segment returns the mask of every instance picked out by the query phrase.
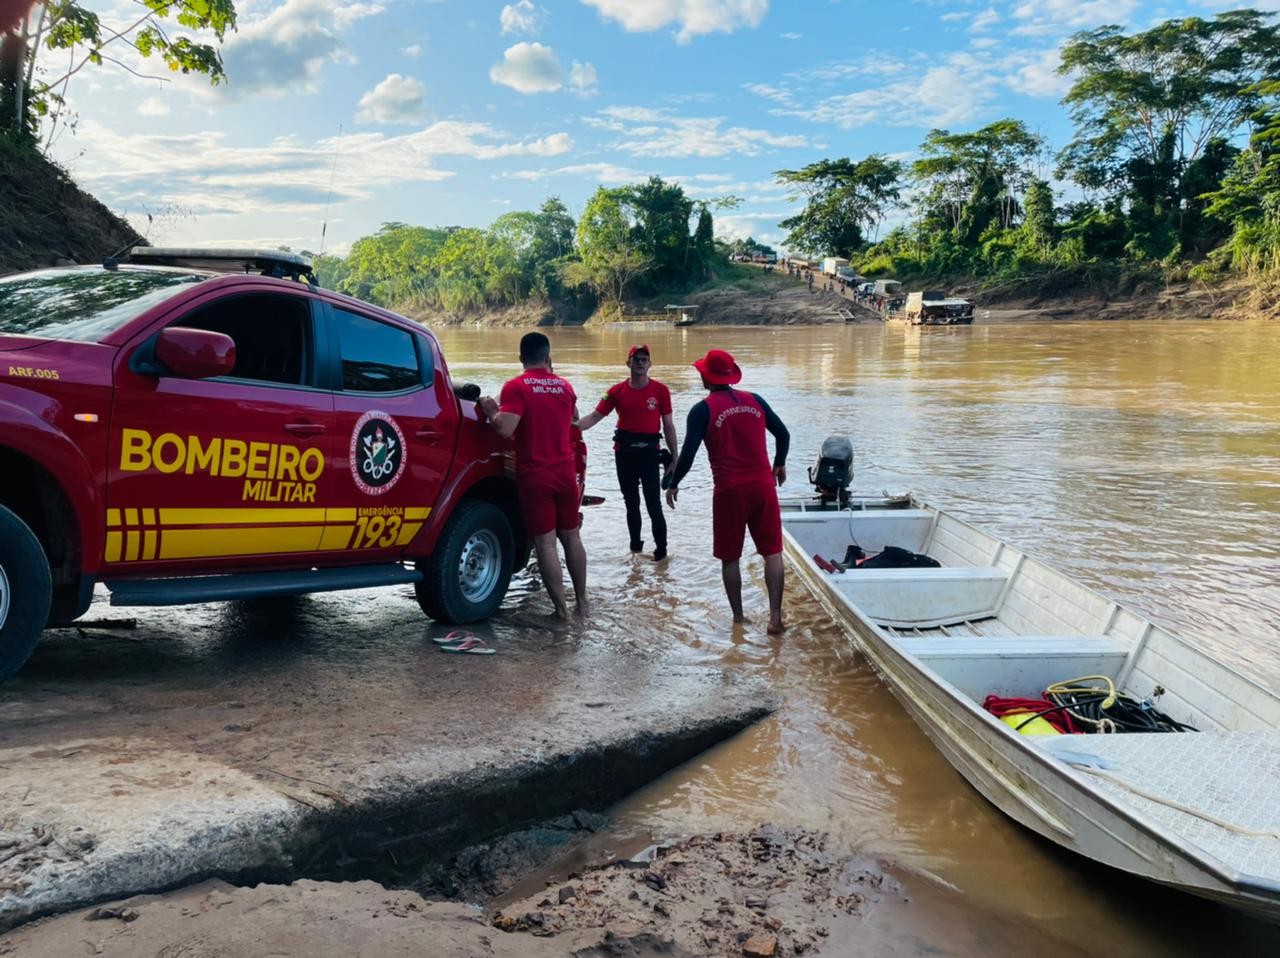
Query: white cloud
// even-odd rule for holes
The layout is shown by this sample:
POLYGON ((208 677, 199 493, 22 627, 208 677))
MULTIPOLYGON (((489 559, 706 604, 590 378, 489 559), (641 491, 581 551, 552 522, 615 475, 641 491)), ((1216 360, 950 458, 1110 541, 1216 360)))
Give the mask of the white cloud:
POLYGON ((989 64, 978 63, 970 54, 952 53, 929 66, 922 64, 904 78, 881 86, 847 93, 816 96, 801 83, 798 93, 788 89, 773 89, 770 97, 780 104, 769 111, 777 115, 795 116, 821 123, 830 123, 847 130, 874 124, 901 126, 948 126, 973 120, 995 96, 998 81, 989 64))
POLYGON ((1060 55, 1056 48, 987 50, 999 41, 978 36, 972 40, 970 50, 938 55, 914 54, 896 61, 891 55, 871 51, 867 59, 875 63, 882 82, 874 86, 865 86, 874 74, 848 62, 822 64, 786 75, 776 82, 745 85, 748 91, 775 104, 767 112, 779 116, 794 116, 810 122, 831 124, 847 130, 878 124, 897 126, 951 127, 980 120, 1006 89, 1036 97, 1061 96, 1069 81, 1056 75, 1060 55))
POLYGON ((1030 62, 1020 67, 1011 79, 1011 85, 1016 90, 1031 96, 1061 98, 1071 86, 1071 78, 1056 73, 1061 61, 1060 51, 1056 48, 1050 48, 1042 51, 1030 62))
POLYGON ((492 82, 507 86, 523 94, 555 92, 564 85, 564 72, 552 49, 537 43, 520 42, 506 50, 502 61, 494 65, 489 72, 492 82))
POLYGON ((138 105, 137 111, 140 115, 147 116, 163 116, 167 115, 171 112, 169 106, 165 101, 158 97, 148 97, 138 105))
POLYGON ((385 7, 378 3, 356 3, 343 6, 337 6, 334 10, 334 24, 341 31, 347 29, 359 20, 385 12, 385 7))
POLYGON ((998 46, 999 42, 996 38, 988 36, 979 36, 972 39, 970 45, 973 49, 983 50, 992 48, 998 46))
POLYGON ((360 123, 420 123, 426 117, 425 86, 417 79, 394 73, 389 75, 374 88, 363 95, 358 105, 356 119, 360 123))
POLYGON ((977 14, 973 19, 970 25, 970 30, 974 32, 983 32, 989 27, 1000 21, 1001 17, 993 7, 988 7, 987 9, 977 14))
POLYGON ((597 92, 598 82, 598 74, 593 64, 573 61, 569 76, 569 86, 578 94, 582 96, 592 96, 597 92))
POLYGON ((792 41, 803 39, 803 34, 793 32, 781 33, 779 38, 792 41))
POLYGON ((1014 17, 1026 22, 1012 31, 1017 35, 1044 35, 1058 33, 1065 29, 1076 30, 1111 23, 1125 23, 1139 5, 1138 0, 1025 0, 1014 9, 1014 17))
POLYGON ((520 0, 516 3, 504 6, 500 15, 501 33, 505 35, 512 34, 522 34, 530 36, 538 36, 547 17, 547 11, 537 6, 529 0, 520 0))
POLYGON ((716 236, 726 240, 744 239, 751 237, 771 245, 777 245, 782 239, 781 233, 776 232, 777 224, 782 220, 794 215, 793 212, 777 212, 733 213, 714 216, 714 224, 716 236))
POLYGON ((355 21, 384 12, 382 5, 365 3, 341 6, 334 0, 288 0, 260 19, 240 22, 237 32, 230 35, 221 50, 229 82, 213 89, 205 82, 193 82, 188 88, 203 98, 222 96, 238 98, 250 95, 282 96, 291 90, 314 91, 316 79, 325 63, 354 61, 339 36, 355 21))
POLYGON ((724 117, 697 118, 673 116, 669 111, 645 107, 609 107, 594 117, 584 118, 586 124, 620 135, 612 147, 637 156, 668 157, 686 157, 753 156, 783 148, 804 148, 812 146, 805 136, 777 134, 764 130, 742 127, 723 127, 724 117))
POLYGON ((596 184, 625 184, 644 180, 647 174, 608 163, 593 163, 591 164, 580 164, 550 169, 517 171, 512 173, 503 174, 500 178, 530 181, 539 181, 553 177, 564 176, 576 177, 596 184))
POLYGON ((403 48, 401 52, 405 55, 411 58, 416 58, 421 54, 422 48, 420 44, 415 44, 403 48))
POLYGON ((971 15, 967 12, 952 12, 943 15, 940 19, 944 22, 952 22, 966 19, 971 15))
POLYGON ((603 17, 619 21, 629 32, 650 32, 671 25, 678 25, 676 40, 681 44, 690 42, 695 36, 719 32, 730 33, 744 27, 754 28, 759 25, 768 9, 770 0, 582 0, 598 9, 603 17))
POLYGON ((571 151, 574 142, 565 132, 529 141, 512 140, 485 123, 440 122, 398 137, 368 131, 307 143, 284 137, 260 147, 229 146, 226 134, 214 132, 180 135, 122 135, 93 120, 84 120, 77 131, 77 146, 85 150, 85 162, 76 179, 112 208, 136 212, 143 208, 178 207, 200 217, 267 216, 319 216, 325 208, 336 156, 333 203, 369 200, 377 190, 415 182, 437 182, 451 178, 455 172, 434 165, 441 156, 486 160, 518 156, 555 156, 571 151), (367 170, 378 170, 376 179, 362 174, 367 170))

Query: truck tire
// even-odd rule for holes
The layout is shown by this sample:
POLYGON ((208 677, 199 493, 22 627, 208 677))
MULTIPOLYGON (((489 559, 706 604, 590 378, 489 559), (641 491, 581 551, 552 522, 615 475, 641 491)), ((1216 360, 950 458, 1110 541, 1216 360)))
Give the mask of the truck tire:
POLYGON ((418 566, 424 573, 423 579, 416 584, 416 594, 422 610, 431 618, 446 623, 464 624, 488 618, 497 611, 505 596, 513 569, 515 551, 510 523, 500 508, 487 502, 473 500, 460 503, 443 531, 432 555, 418 566))
POLYGON ((48 618, 52 590, 49 564, 40 543, 25 522, 7 508, 0 506, 0 682, 14 675, 28 659, 39 639, 48 618))

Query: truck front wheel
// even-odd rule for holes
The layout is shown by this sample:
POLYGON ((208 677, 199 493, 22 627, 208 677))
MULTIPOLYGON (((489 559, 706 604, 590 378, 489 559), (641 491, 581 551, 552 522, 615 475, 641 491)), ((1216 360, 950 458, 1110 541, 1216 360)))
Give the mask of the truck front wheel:
POLYGON ((26 523, 10 510, 0 505, 0 681, 6 680, 17 672, 30 656, 40 637, 49 615, 52 591, 49 565, 41 545, 26 523))
POLYGON ((498 507, 484 501, 463 501, 458 507, 443 531, 432 555, 418 567, 425 573, 415 588, 420 607, 431 618, 442 622, 464 624, 488 618, 497 611, 505 596, 512 572, 515 549, 509 520, 498 507))

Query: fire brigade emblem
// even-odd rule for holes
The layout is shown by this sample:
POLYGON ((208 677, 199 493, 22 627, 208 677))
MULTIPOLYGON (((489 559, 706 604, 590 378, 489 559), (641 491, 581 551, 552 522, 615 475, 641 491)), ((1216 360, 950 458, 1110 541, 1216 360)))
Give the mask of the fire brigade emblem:
POLYGON ((658 405, 656 397, 649 397, 646 402, 647 407, 649 411, 653 411, 657 409, 657 405, 658 405))
POLYGON ((353 428, 349 453, 350 468, 356 486, 367 495, 381 495, 390 490, 404 472, 406 449, 403 433, 393 418, 384 412, 370 411, 360 417, 353 428))

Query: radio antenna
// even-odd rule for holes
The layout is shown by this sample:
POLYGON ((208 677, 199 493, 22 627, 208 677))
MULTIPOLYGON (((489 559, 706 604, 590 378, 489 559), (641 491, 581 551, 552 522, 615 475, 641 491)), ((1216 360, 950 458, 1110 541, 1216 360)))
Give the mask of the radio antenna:
POLYGON ((339 124, 337 138, 335 145, 334 154, 323 222, 319 255, 324 256, 327 229, 327 223, 332 195, 339 153, 342 124, 339 124))

